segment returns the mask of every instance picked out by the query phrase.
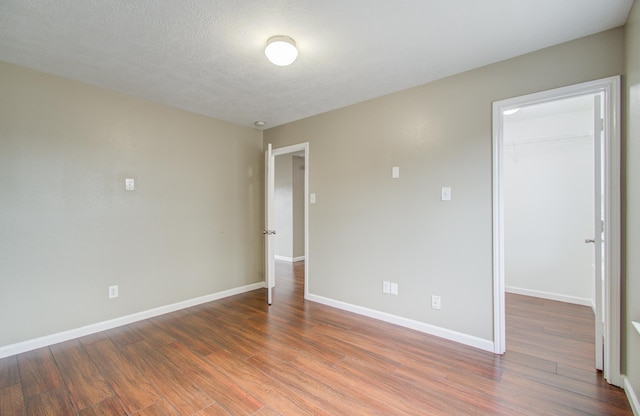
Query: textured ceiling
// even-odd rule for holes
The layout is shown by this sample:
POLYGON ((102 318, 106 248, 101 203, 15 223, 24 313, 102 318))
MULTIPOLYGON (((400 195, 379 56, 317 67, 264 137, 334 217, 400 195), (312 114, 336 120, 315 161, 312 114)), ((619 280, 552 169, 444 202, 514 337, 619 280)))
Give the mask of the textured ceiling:
POLYGON ((0 60, 123 92, 190 111, 248 126, 262 119, 268 128, 404 89, 539 49, 623 25, 634 0, 403 0, 399 1, 345 0, 308 1, 282 0, 0 0, 0 60), (296 40, 301 54, 291 67, 276 67, 266 60, 263 51, 266 40, 273 35, 288 35, 296 40))

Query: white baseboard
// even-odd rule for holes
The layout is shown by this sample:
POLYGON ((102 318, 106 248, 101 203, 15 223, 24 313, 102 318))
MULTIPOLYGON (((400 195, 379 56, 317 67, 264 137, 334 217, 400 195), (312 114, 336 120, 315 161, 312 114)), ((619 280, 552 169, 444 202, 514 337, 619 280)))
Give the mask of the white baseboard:
POLYGON ((289 257, 277 255, 274 255, 274 258, 277 260, 291 262, 298 262, 306 260, 304 256, 296 257, 289 257))
POLYGON ((129 315, 93 324, 46 336, 0 347, 0 358, 6 357, 77 338, 95 333, 172 312, 216 300, 266 287, 264 282, 256 283, 187 300, 155 308, 129 315))
POLYGON ((574 304, 591 307, 592 309, 596 309, 592 299, 571 296, 547 292, 521 288, 506 286, 505 288, 505 292, 510 293, 534 297, 557 301, 574 304))
POLYGON ((408 328, 473 347, 490 352, 494 352, 494 343, 491 341, 455 331, 418 321, 363 307, 311 294, 308 294, 305 299, 340 309, 408 328))
POLYGON ((636 394, 627 377, 623 375, 622 377, 623 385, 626 394, 633 412, 634 416, 640 416, 640 402, 636 394))

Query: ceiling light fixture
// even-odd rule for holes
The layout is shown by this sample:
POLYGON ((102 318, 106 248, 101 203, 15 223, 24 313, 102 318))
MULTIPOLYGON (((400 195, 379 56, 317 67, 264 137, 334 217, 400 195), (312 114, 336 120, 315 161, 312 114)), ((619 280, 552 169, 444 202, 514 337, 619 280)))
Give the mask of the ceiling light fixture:
POLYGON ((265 50, 265 54, 269 61, 278 66, 287 66, 293 63, 296 59, 298 55, 298 52, 295 41, 291 38, 286 36, 274 36, 268 39, 265 50))
POLYGON ((258 127, 262 127, 266 126, 266 122, 262 121, 257 121, 253 124, 258 127))

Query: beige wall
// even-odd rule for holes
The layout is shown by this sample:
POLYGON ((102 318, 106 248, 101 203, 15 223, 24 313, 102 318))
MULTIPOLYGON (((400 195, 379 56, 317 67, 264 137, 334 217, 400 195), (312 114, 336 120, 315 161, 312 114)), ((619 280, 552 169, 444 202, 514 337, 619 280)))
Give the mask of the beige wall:
POLYGON ((222 122, 8 64, 0 64, 0 347, 26 340, 257 282, 262 279, 263 168, 262 133, 256 130, 222 122), (106 287, 118 283, 121 297, 109 301, 106 287), (124 192, 124 179, 130 177, 136 180, 136 191, 124 192))
POLYGON ((623 291, 625 308, 623 315, 623 333, 626 333, 626 348, 623 358, 624 366, 623 371, 626 375, 636 395, 640 395, 640 335, 631 326, 631 320, 640 321, 640 256, 640 197, 640 5, 636 0, 626 26, 626 64, 625 73, 626 109, 626 139, 623 149, 625 180, 623 185, 626 202, 624 209, 625 248, 626 256, 623 291))
POLYGON ((493 323, 492 291, 491 158, 491 105, 493 101, 619 74, 623 72, 623 29, 616 29, 512 59, 390 95, 267 130, 264 141, 278 147, 306 141, 310 143, 310 192, 317 194, 317 203, 310 206, 309 231, 309 290, 312 294, 423 322, 492 341, 493 323), (382 295, 382 280, 399 283, 399 296, 382 295), (429 299, 433 293, 442 297, 442 310, 431 310, 429 299), (441 186, 452 186, 452 201, 440 202, 441 186), (392 166, 400 166, 400 179, 391 179, 392 166))

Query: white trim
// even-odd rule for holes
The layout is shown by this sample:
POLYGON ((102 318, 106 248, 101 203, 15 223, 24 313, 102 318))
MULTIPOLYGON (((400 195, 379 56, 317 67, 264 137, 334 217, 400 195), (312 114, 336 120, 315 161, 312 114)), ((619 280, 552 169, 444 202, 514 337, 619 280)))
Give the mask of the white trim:
POLYGON ((264 282, 260 282, 187 300, 163 306, 105 321, 25 341, 0 347, 0 358, 6 357, 77 338, 121 326, 190 307, 213 301, 258 289, 265 287, 264 282))
POLYGON ((322 304, 358 314, 425 333, 486 351, 493 352, 494 346, 492 341, 440 327, 414 320, 371 309, 316 295, 308 294, 305 299, 322 304))
POLYGON ((310 158, 310 150, 308 142, 282 147, 272 150, 272 155, 276 156, 300 152, 304 151, 305 168, 304 173, 304 195, 305 199, 304 210, 304 237, 305 245, 304 252, 304 257, 300 258, 301 257, 294 258, 293 261, 305 261, 304 268, 304 297, 307 298, 310 278, 309 269, 309 196, 310 192, 309 187, 309 178, 310 166, 309 162, 310 158))
POLYGON ((529 289, 507 286, 505 286, 505 292, 510 293, 534 297, 550 300, 591 307, 592 311, 595 307, 593 300, 588 298, 584 298, 560 294, 529 289))
POLYGON ((291 145, 287 146, 278 148, 274 148, 272 151, 272 155, 275 157, 276 156, 286 155, 288 154, 297 153, 305 150, 305 142, 300 144, 291 145))
POLYGON ((273 156, 271 143, 269 143, 265 152, 265 185, 264 189, 265 193, 265 207, 264 211, 265 217, 264 242, 265 260, 264 279, 267 290, 267 301, 268 305, 272 305, 273 291, 273 287, 275 287, 275 261, 274 257, 275 243, 275 223, 274 199, 275 191, 275 157, 273 156))
POLYGON ((310 252, 309 237, 309 230, 310 212, 309 208, 310 192, 309 181, 310 183, 310 151, 309 142, 304 143, 305 157, 304 194, 305 194, 304 213, 304 230, 305 232, 304 237, 305 245, 304 252, 305 250, 304 279, 304 297, 306 298, 309 293, 310 270, 309 265, 309 256, 310 252))
POLYGON ((635 321, 631 321, 632 326, 634 327, 636 331, 640 334, 640 323, 635 321))
POLYGON ((494 329, 494 354, 504 354, 506 350, 506 319, 504 263, 504 202, 502 182, 504 166, 503 147, 504 138, 503 125, 503 112, 508 109, 494 101, 492 108, 493 124, 492 174, 493 206, 493 269, 494 329))
POLYGON ((624 375, 621 376, 622 380, 624 389, 634 415, 636 416, 640 416, 640 402, 637 395, 634 390, 628 378, 624 375))
POLYGON ((289 262, 298 262, 303 261, 305 260, 305 256, 294 257, 290 257, 278 255, 274 255, 274 258, 277 260, 289 262))
POLYGON ((621 307, 622 303, 621 296, 621 189, 621 122, 620 109, 621 97, 620 76, 608 78, 608 82, 603 88, 605 92, 605 112, 612 122, 605 126, 607 139, 604 147, 606 168, 604 180, 606 184, 605 207, 605 258, 606 264, 605 277, 605 316, 607 320, 605 339, 609 341, 609 346, 605 345, 605 361, 604 378, 610 383, 617 386, 621 386, 621 307))
POLYGON ((607 78, 494 102, 493 107, 493 162, 492 172, 493 194, 493 271, 494 293, 494 342, 496 354, 505 352, 504 250, 504 211, 502 189, 503 167, 503 111, 519 107, 588 94, 604 93, 604 108, 606 124, 605 155, 605 202, 606 206, 605 231, 605 260, 606 264, 605 277, 605 308, 604 313, 606 317, 604 356, 604 379, 615 386, 621 386, 620 362, 621 344, 620 326, 621 322, 621 291, 620 287, 621 251, 620 199, 621 189, 620 164, 620 75, 607 78))

